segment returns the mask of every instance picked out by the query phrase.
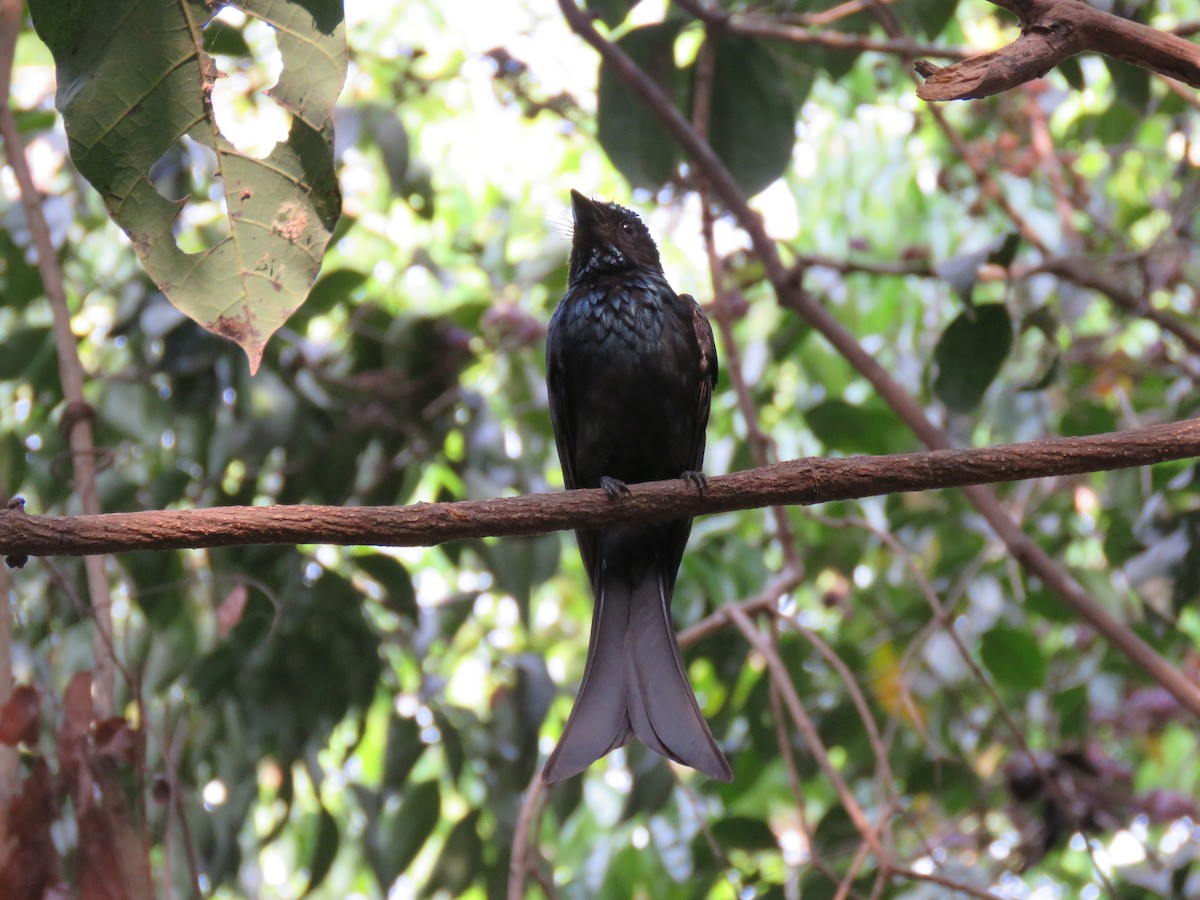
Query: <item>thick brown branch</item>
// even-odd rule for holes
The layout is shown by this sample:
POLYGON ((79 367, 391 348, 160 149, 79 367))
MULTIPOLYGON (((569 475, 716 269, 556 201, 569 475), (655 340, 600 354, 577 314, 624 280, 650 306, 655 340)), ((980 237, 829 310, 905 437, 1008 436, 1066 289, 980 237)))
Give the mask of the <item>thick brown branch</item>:
POLYGON ((916 70, 928 79, 918 89, 918 96, 928 101, 982 98, 1000 93, 1042 76, 1068 58, 1083 52, 1096 52, 1145 68, 1195 87, 1200 87, 1200 48, 1184 38, 1095 9, 1080 0, 992 0, 1018 17, 1022 36, 1003 48, 941 68, 921 61, 916 70))
POLYGON ((492 536, 535 535, 559 530, 708 514, 780 504, 808 504, 902 492, 955 487, 1122 468, 1200 455, 1200 419, 1109 434, 970 449, 943 450, 887 456, 796 460, 709 479, 704 497, 684 480, 640 484, 618 504, 599 489, 489 500, 388 507, 275 506, 153 511, 82 516, 29 516, 18 509, 0 510, 0 555, 79 555, 128 551, 266 544, 320 543, 346 545, 429 546, 451 541, 492 536))

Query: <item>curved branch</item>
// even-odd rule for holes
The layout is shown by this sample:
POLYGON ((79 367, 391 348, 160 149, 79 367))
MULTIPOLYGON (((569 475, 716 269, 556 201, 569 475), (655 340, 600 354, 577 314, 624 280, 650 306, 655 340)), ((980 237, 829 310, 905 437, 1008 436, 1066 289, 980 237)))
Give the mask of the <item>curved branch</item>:
POLYGON ((1090 51, 1115 58, 1200 88, 1200 47, 1176 35, 1092 8, 1081 0, 991 0, 1018 17, 1022 34, 1016 41, 997 50, 941 68, 920 60, 915 69, 928 80, 917 89, 919 98, 928 101, 982 98, 1003 92, 1041 77, 1071 56, 1090 51))
POLYGON ((800 459, 708 479, 703 496, 688 482, 677 480, 641 484, 616 504, 600 488, 487 500, 416 504, 402 507, 263 506, 153 511, 76 516, 26 515, 19 504, 0 511, 0 555, 21 557, 274 544, 318 543, 343 545, 431 546, 451 541, 497 536, 530 536, 561 530, 687 517, 782 504, 804 505, 895 493, 975 485, 1124 468, 1200 456, 1200 419, 1092 436, 1056 439, 981 448, 941 450, 896 455, 800 459))

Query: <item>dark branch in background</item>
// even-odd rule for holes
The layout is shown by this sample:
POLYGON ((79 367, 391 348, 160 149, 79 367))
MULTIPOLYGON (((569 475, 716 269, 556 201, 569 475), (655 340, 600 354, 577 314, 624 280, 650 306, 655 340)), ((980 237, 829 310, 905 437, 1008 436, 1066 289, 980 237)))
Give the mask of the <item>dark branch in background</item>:
POLYGON ((1082 52, 1094 52, 1115 58, 1200 88, 1200 47, 1174 34, 1159 30, 1093 8, 1080 0, 991 0, 1019 18, 1022 36, 1003 48, 941 68, 922 60, 916 63, 917 72, 927 79, 918 89, 918 96, 927 101, 983 98, 1009 90, 1041 77, 1065 60, 1082 52))
MULTIPOLYGON (((952 445, 947 435, 931 422, 921 405, 906 391, 829 311, 803 289, 798 277, 785 267, 776 245, 766 233, 760 216, 755 212, 709 144, 701 139, 663 91, 628 55, 597 32, 589 16, 570 0, 558 0, 561 11, 572 30, 594 48, 622 81, 644 101, 674 137, 746 234, 782 306, 792 309, 821 333, 928 447, 946 450, 952 445)), ((1099 604, 1033 540, 1025 535, 993 491, 981 485, 964 488, 965 497, 977 508, 1023 568, 1042 583, 1135 664, 1174 695, 1187 708, 1200 715, 1200 688, 1099 604)))
POLYGON ((775 505, 802 505, 872 496, 1110 470, 1200 456, 1200 419, 1094 436, 1056 439, 990 447, 932 451, 897 455, 799 459, 708 479, 704 495, 682 480, 641 484, 616 504, 599 488, 489 500, 418 504, 402 507, 260 506, 63 516, 28 515, 18 506, 0 511, 0 556, 48 556, 269 544, 309 544, 423 546, 494 536, 528 536, 556 531, 710 514, 775 505))
POLYGON ((795 24, 754 14, 732 14, 703 5, 695 0, 678 0, 680 6, 695 18, 717 28, 741 35, 824 47, 828 49, 889 54, 909 59, 919 56, 929 56, 962 61, 970 55, 968 50, 916 42, 904 37, 881 40, 858 34, 830 30, 825 27, 835 21, 824 14, 800 17, 801 21, 795 24))
MULTIPOLYGON (((8 99, 16 42, 24 4, 21 0, 1 0, 3 16, 0 20, 0 138, 17 182, 26 221, 52 315, 59 370, 65 404, 60 426, 71 448, 75 491, 84 514, 100 513, 96 476, 97 469, 93 427, 95 412, 83 397, 84 372, 78 353, 77 340, 71 330, 70 315, 62 271, 25 154, 25 144, 8 99)), ((85 562, 95 632, 93 636, 95 663, 93 702, 97 718, 102 720, 112 714, 115 669, 112 636, 111 595, 103 558, 89 557, 85 562)))

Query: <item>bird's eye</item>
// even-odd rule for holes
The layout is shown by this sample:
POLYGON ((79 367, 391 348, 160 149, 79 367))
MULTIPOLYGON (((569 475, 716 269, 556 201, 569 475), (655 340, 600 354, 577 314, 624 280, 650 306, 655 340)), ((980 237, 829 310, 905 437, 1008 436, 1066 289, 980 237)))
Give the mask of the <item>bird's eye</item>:
POLYGON ((634 234, 635 230, 633 223, 628 220, 621 221, 619 226, 624 233, 630 235, 634 234))

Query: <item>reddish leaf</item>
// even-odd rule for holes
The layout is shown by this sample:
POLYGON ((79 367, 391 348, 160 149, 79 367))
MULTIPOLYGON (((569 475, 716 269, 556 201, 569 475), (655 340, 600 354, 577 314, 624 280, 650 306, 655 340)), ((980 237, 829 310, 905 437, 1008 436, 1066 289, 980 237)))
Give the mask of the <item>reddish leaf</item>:
POLYGON ((93 717, 92 694, 92 673, 88 671, 75 673, 64 692, 62 732, 70 731, 72 735, 86 735, 91 727, 93 717))
POLYGON ((36 743, 40 729, 40 694, 35 687, 28 685, 21 685, 16 687, 7 701, 0 710, 0 743, 12 746, 22 742, 32 745, 36 743))
POLYGON ((22 784, 20 793, 12 799, 5 816, 7 829, 4 842, 5 850, 0 861, 0 898, 44 898, 61 887, 58 876, 59 860, 50 829, 57 816, 49 766, 39 757, 32 765, 29 773, 22 784))
POLYGON ((240 621, 242 617, 249 592, 244 584, 239 584, 229 591, 217 611, 218 634, 220 638, 225 638, 240 621))
POLYGON ((155 896, 144 844, 132 822, 115 763, 111 760, 98 760, 95 769, 95 783, 98 789, 85 809, 77 806, 78 856, 76 883, 80 900, 138 900, 155 896))
POLYGON ((92 780, 87 761, 87 742, 93 716, 91 690, 92 680, 91 673, 86 671, 74 674, 64 693, 62 719, 57 735, 60 774, 65 783, 64 788, 70 792, 77 802, 87 805, 90 801, 92 780))
POLYGON ((96 725, 94 733, 95 752, 98 756, 115 758, 132 765, 136 764, 141 758, 142 733, 129 727, 128 721, 121 717, 112 717, 96 725))
POLYGON ((93 806, 78 816, 78 867, 76 882, 80 900, 127 900, 113 835, 107 823, 105 814, 99 806, 93 806))

